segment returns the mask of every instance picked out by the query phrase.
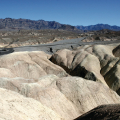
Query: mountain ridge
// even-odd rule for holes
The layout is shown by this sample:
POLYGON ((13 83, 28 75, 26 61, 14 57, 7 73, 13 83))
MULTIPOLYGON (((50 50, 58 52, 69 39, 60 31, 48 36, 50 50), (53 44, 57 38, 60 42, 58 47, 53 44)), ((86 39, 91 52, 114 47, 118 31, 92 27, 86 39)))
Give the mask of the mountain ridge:
POLYGON ((94 25, 90 25, 86 26, 78 25, 76 27, 77 29, 82 30, 93 31, 105 29, 116 31, 120 31, 120 27, 115 25, 111 26, 113 25, 105 24, 98 24, 94 25))
POLYGON ((2 19, 1 17, 0 22, 0 30, 2 29, 9 30, 13 30, 28 29, 28 30, 31 29, 39 30, 44 29, 60 29, 64 30, 77 31, 95 31, 105 29, 116 31, 120 31, 120 26, 114 25, 114 26, 107 24, 100 24, 85 26, 79 25, 75 26, 67 24, 62 24, 58 22, 54 21, 47 21, 40 19, 42 20, 34 20, 19 18, 20 19, 8 18, 2 19))
POLYGON ((69 25, 61 24, 55 21, 51 21, 39 20, 21 19, 23 18, 15 19, 10 18, 6 18, 4 19, 0 19, 0 29, 19 29, 17 30, 22 29, 29 29, 27 30, 32 29, 38 30, 43 29, 56 29, 71 30, 76 30, 78 29, 74 26, 69 25))

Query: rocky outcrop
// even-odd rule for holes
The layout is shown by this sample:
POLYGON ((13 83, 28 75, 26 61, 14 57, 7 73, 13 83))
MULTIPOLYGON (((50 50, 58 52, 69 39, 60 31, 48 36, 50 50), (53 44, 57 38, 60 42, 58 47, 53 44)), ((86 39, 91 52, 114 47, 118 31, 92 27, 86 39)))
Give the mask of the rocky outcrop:
POLYGON ((119 76, 120 70, 120 60, 109 70, 110 71, 106 73, 105 76, 104 76, 106 81, 110 88, 111 88, 115 91, 120 95, 120 74, 119 76))
POLYGON ((0 56, 0 77, 12 77, 10 78, 18 77, 22 77, 28 79, 37 79, 42 76, 49 74, 54 74, 60 77, 60 76, 62 77, 63 76, 67 76, 67 73, 60 67, 54 64, 49 61, 50 55, 47 54, 43 52, 39 51, 37 51, 32 52, 19 52, 13 53, 6 55, 0 56))
POLYGON ((114 51, 112 51, 115 57, 120 57, 120 45, 118 46, 114 49, 112 50, 114 51))
POLYGON ((119 74, 120 70, 119 69, 119 60, 120 62, 119 55, 119 45, 115 44, 111 45, 90 45, 82 46, 78 48, 75 50, 70 51, 72 50, 63 49, 65 50, 60 50, 53 55, 52 56, 50 59, 52 62, 62 67, 68 73, 73 76, 77 76, 85 78, 90 80, 102 82, 103 84, 108 85, 108 86, 119 94, 120 94, 119 89, 120 89, 119 82, 120 81, 119 74))
POLYGON ((117 94, 113 94, 116 92, 114 92, 107 87, 100 83, 95 82, 91 81, 86 81, 85 79, 73 77, 66 77, 66 78, 58 80, 57 81, 57 85, 61 92, 71 101, 76 105, 79 111, 83 113, 87 111, 93 107, 97 106, 101 104, 105 104, 105 103, 109 104, 110 101, 108 100, 112 100, 111 102, 113 101, 114 102, 116 101, 117 102, 119 98, 117 94), (103 91, 105 92, 102 92, 103 91))
POLYGON ((105 105, 99 106, 86 113, 79 117, 73 120, 104 120, 102 119, 107 120, 119 120, 120 118, 120 104, 115 104, 113 105, 105 105))
POLYGON ((95 107, 96 107, 99 105, 105 104, 109 104, 120 103, 120 98, 117 94, 107 87, 100 83, 95 82, 83 79, 84 78, 76 77, 66 77, 60 78, 54 75, 48 75, 34 80, 34 79, 14 78, 0 78, 0 87, 17 92, 28 98, 32 98, 37 100, 38 101, 44 106, 45 106, 54 111, 60 116, 66 120, 71 120, 87 112, 95 107))
POLYGON ((119 74, 120 70, 119 69, 119 57, 114 57, 113 50, 118 46, 114 45, 85 45, 87 46, 82 46, 74 50, 68 50, 66 49, 58 51, 54 54, 52 56, 40 51, 28 52, 16 52, 9 54, 0 56, 0 91, 1 103, 0 110, 3 111, 0 117, 2 120, 3 118, 7 119, 5 112, 5 110, 8 116, 10 113, 10 119, 16 118, 17 115, 19 119, 31 120, 34 119, 44 120, 45 119, 59 119, 72 120, 94 108, 100 105, 107 104, 120 104, 120 98, 118 94, 120 94, 120 90, 119 81, 120 81, 119 74), (15 101, 12 104, 9 100, 15 101), (3 92, 5 94, 2 96, 3 92), (112 88, 113 90, 109 89, 112 88))
POLYGON ((52 110, 47 107, 43 105, 39 102, 31 98, 27 98, 15 92, 8 90, 0 88, 0 119, 3 120, 47 120, 45 119, 50 120, 64 120, 64 119, 52 110))
POLYGON ((103 47, 102 45, 96 46, 94 48, 94 53, 99 59, 101 67, 101 73, 103 76, 105 80, 109 87, 115 91, 120 95, 119 88, 120 90, 120 86, 119 84, 120 80, 119 73, 120 71, 119 66, 119 62, 120 60, 118 56, 119 56, 119 45, 113 44, 115 45, 105 46, 103 47))
POLYGON ((91 46, 83 46, 85 47, 80 47, 76 50, 73 51, 65 49, 63 50, 61 50, 55 53, 50 59, 52 62, 64 68, 66 71, 67 72, 71 75, 78 76, 85 78, 85 76, 87 76, 86 78, 88 79, 92 79, 92 78, 96 81, 99 81, 107 85, 106 82, 105 82, 103 77, 100 73, 101 68, 100 66, 100 62, 97 56, 96 56, 92 53, 93 47, 91 46), (91 77, 92 75, 93 77, 91 77), (87 75, 88 74, 90 75, 87 75))

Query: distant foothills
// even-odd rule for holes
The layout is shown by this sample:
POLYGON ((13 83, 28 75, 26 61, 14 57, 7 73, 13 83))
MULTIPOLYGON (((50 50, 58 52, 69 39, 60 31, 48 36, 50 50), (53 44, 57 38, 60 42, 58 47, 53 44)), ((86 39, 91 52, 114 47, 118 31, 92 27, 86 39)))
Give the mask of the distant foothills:
POLYGON ((79 26, 79 25, 75 27, 80 30, 94 31, 99 30, 106 29, 114 31, 120 31, 120 27, 118 26, 114 26, 116 25, 112 26, 107 24, 98 24, 94 25, 84 26, 79 26))
POLYGON ((28 29, 26 30, 33 29, 37 30, 46 29, 60 29, 64 30, 77 31, 94 31, 98 30, 107 29, 115 31, 120 31, 120 27, 118 26, 113 26, 106 24, 99 24, 87 26, 74 26, 63 24, 61 24, 55 21, 51 21, 39 20, 21 19, 22 18, 18 19, 6 18, 4 19, 0 19, 0 30, 15 30, 28 29))

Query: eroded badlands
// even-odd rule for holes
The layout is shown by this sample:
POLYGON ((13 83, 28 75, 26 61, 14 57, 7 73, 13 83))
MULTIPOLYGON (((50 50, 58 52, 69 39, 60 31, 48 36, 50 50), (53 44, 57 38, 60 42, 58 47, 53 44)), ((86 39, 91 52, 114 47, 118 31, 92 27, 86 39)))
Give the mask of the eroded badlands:
POLYGON ((0 120, 62 120, 72 120, 76 118, 94 108, 100 105, 109 104, 120 104, 120 58, 120 49, 119 44, 111 44, 109 45, 86 45, 78 47, 72 50, 64 49, 58 51, 52 55, 50 55, 42 51, 33 51, 15 52, 8 54, 0 56, 0 116, 0 120))

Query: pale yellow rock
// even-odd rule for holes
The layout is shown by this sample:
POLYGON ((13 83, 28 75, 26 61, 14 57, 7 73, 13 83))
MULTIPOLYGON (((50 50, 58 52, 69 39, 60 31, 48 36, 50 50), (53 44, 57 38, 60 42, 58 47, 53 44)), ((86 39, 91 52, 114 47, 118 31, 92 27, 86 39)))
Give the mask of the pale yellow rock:
POLYGON ((52 56, 54 64, 49 60, 51 56, 44 53, 40 51, 28 52, 19 52, 13 53, 6 55, 0 56, 0 101, 1 99, 0 106, 0 119, 3 120, 7 119, 10 120, 23 120, 21 119, 28 120, 47 120, 52 119, 59 120, 63 119, 68 120, 72 120, 84 113, 90 110, 99 105, 106 104, 111 104, 120 103, 120 98, 115 91, 120 95, 120 58, 115 56, 115 54, 113 54, 113 50, 118 46, 116 45, 86 45, 77 48, 77 49, 72 51, 67 49, 61 50, 56 53, 52 56), (69 75, 65 71, 65 70, 69 73, 75 72, 79 72, 80 69, 86 70, 89 74, 95 76, 97 82, 90 81, 94 79, 89 80, 79 77, 64 77, 69 75), (79 71, 74 71, 77 69, 79 71))
POLYGON ((58 78, 57 76, 53 75, 50 75, 42 77, 37 80, 31 80, 20 78, 9 79, 7 78, 0 78, 0 87, 1 87, 12 90, 18 92, 23 95, 27 97, 29 97, 33 98, 37 100, 41 103, 54 111, 63 118, 65 118, 65 120, 71 120, 73 119, 80 114, 78 111, 77 107, 74 106, 71 101, 68 100, 65 95, 60 92, 56 85, 56 81, 58 78))
POLYGON ((64 77, 66 78, 58 79, 57 81, 57 85, 60 91, 76 106, 77 106, 77 107, 80 112, 80 113, 84 113, 91 109, 93 106, 93 108, 99 105, 103 104, 120 103, 120 97, 113 91, 101 83, 99 83, 91 81, 86 81, 85 79, 77 77, 64 77))
POLYGON ((16 77, 20 77, 32 79, 36 79, 42 76, 49 74, 54 74, 60 76, 67 76, 66 72, 60 67, 56 65, 49 61, 50 55, 45 54, 44 52, 39 51, 36 51, 32 52, 18 52, 5 55, 0 56, 0 77, 5 77, 6 74, 6 77, 12 77, 10 78, 16 77))
POLYGON ((111 44, 109 45, 87 45, 78 47, 76 50, 68 50, 66 49, 57 51, 51 58, 51 61, 58 65, 62 67, 70 74, 75 76, 79 76, 87 79, 101 82, 105 85, 107 86, 107 85, 114 90, 117 91, 118 94, 120 94, 120 81, 119 73, 120 73, 119 67, 120 55, 120 45, 118 44, 111 44))
POLYGON ((119 49, 120 49, 118 44, 115 44, 111 45, 100 45, 94 46, 94 53, 99 59, 101 66, 102 70, 101 68, 101 73, 104 77, 105 80, 109 87, 115 91, 120 95, 120 74, 119 76, 120 70, 120 62, 119 53, 119 49))
POLYGON ((100 61, 106 58, 107 56, 114 57, 113 53, 112 52, 112 48, 113 50, 114 46, 100 45, 94 45, 93 49, 93 53, 98 57, 100 61))
POLYGON ((115 91, 120 95, 120 60, 105 74, 105 79, 110 88, 114 90, 115 91))
MULTIPOLYGON (((55 64, 59 65, 65 69, 68 73, 73 75, 72 72, 73 70, 74 72, 76 71, 74 70, 79 64, 79 66, 84 67, 85 67, 85 69, 89 72, 93 73, 95 76, 98 82, 99 81, 103 83, 107 86, 107 85, 103 77, 100 73, 101 68, 100 65, 99 59, 94 55, 93 56, 92 49, 93 49, 92 46, 85 45, 87 46, 76 48, 78 49, 74 51, 63 49, 65 50, 61 50, 55 53, 51 58, 52 62, 57 63, 55 64)), ((75 72, 77 72, 79 73, 79 69, 75 69, 78 70, 75 72)), ((81 77, 82 76, 78 75, 79 76, 81 77)))
POLYGON ((25 96, 26 97, 35 99, 41 103, 42 105, 47 107, 52 110, 60 116, 66 120, 72 120, 76 118, 78 116, 90 110, 99 105, 105 104, 109 104, 120 103, 120 98, 117 94, 107 87, 101 83, 91 81, 78 77, 66 77, 60 78, 54 75, 48 75, 43 77, 42 77, 37 80, 20 78, 0 78, 0 87, 5 88, 10 90, 15 91, 25 96))
POLYGON ((26 98, 19 94, 15 92, 8 90, 0 88, 0 120, 52 120, 50 119, 55 120, 63 120, 59 115, 52 110, 43 105, 39 102, 31 98, 26 98))

